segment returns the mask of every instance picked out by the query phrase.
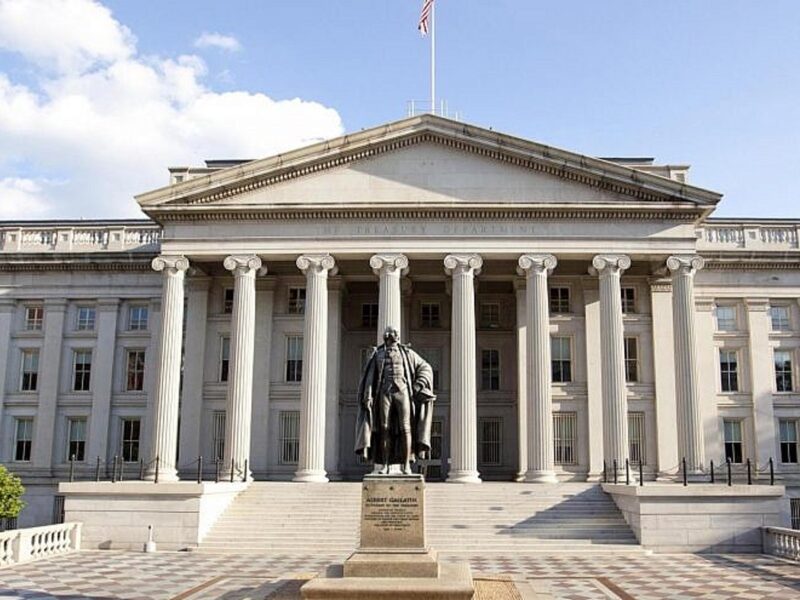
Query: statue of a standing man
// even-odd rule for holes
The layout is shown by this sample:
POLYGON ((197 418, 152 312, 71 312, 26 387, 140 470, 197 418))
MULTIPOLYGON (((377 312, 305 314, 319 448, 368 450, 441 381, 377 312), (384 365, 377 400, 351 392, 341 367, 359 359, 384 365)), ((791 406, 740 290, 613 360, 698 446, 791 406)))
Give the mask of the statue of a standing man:
POLYGON ((375 349, 365 367, 361 379, 358 392, 359 407, 358 411, 355 452, 383 466, 380 472, 388 475, 390 464, 400 464, 403 474, 411 474, 411 462, 429 457, 434 396, 433 387, 433 371, 430 365, 408 346, 400 343, 397 329, 390 325, 384 332, 384 343, 375 349))

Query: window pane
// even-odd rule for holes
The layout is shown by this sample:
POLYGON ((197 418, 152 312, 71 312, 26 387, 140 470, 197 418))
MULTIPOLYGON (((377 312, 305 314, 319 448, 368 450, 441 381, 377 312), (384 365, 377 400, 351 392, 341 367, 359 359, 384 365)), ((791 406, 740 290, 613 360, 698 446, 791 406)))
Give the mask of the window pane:
POLYGON ((219 382, 227 382, 229 374, 230 354, 230 337, 222 337, 220 340, 220 373, 219 382))
POLYGON ((131 306, 129 309, 129 330, 136 331, 142 331, 147 330, 149 313, 147 306, 131 306))
POLYGON ((231 314, 233 309, 234 295, 235 292, 233 288, 225 288, 223 291, 223 308, 222 312, 226 314, 231 314))
POLYGON ((577 434, 577 413, 571 412, 553 412, 554 446, 554 460, 555 464, 563 465, 576 464, 577 462, 576 442, 577 434))
POLYGON ((305 311, 306 289, 303 287, 290 287, 288 293, 289 293, 288 302, 288 312, 292 314, 303 314, 305 311))
POLYGON ((792 351, 775 350, 774 355, 774 359, 776 382, 776 391, 781 392, 793 391, 792 372, 792 351))
POLYGON ((213 449, 215 462, 224 460, 224 455, 226 431, 226 411, 214 411, 212 416, 213 436, 213 449))
POLYGON ((628 415, 628 429, 630 462, 635 465, 641 464, 646 464, 645 449, 645 416, 643 412, 630 412, 628 415))
POLYGON ((376 303, 364 303, 361 305, 362 315, 361 319, 363 328, 364 327, 372 328, 377 327, 378 321, 379 305, 376 303))
POLYGON ((77 312, 77 330, 93 330, 95 327, 95 321, 96 313, 94 307, 78 307, 77 312))
POLYGON ((92 350, 80 350, 74 352, 73 391, 90 391, 92 358, 92 350))
POLYGON ((139 459, 139 449, 141 425, 139 419, 123 419, 121 429, 122 429, 121 442, 121 452, 122 460, 126 462, 137 462, 139 459))
POLYGON ((73 418, 68 420, 68 437, 67 460, 73 459, 77 461, 83 461, 85 457, 86 425, 86 420, 82 418, 73 418))
POLYGON ((638 341, 636 337, 624 337, 624 353, 626 382, 638 382, 638 341))
POLYGON ((491 417, 489 418, 481 418, 479 424, 480 462, 484 465, 501 465, 502 431, 502 418, 491 417))
POLYGON ((550 312, 556 314, 570 313, 570 302, 569 287, 550 287, 550 312))
POLYGON ((622 313, 635 313, 635 288, 629 287, 621 287, 622 313))
POLYGON ((786 331, 790 330, 789 315, 789 306, 771 306, 770 311, 772 329, 775 331, 786 331))
POLYGON ((41 306, 28 306, 25 310, 25 329, 29 331, 38 331, 42 329, 43 324, 44 308, 41 306))
POLYGON ((499 390, 499 351, 495 349, 483 349, 481 355, 481 361, 482 390, 499 390))
POLYGON ((737 329, 736 318, 736 311, 735 306, 716 306, 717 329, 720 331, 733 331, 737 329))
POLYGON ((32 439, 32 434, 33 420, 29 418, 16 418, 15 447, 14 459, 17 461, 31 461, 32 439))
POLYGON ((297 464, 299 457, 299 431, 300 415, 299 411, 280 411, 280 445, 281 451, 280 456, 281 464, 297 464))
POLYGON ((286 382, 298 382, 302 381, 303 351, 303 340, 302 336, 288 336, 287 341, 286 382))
POLYGON ((39 349, 28 349, 23 351, 22 356, 22 368, 20 386, 20 391, 36 391, 38 388, 39 349))
POLYGON ((141 350, 128 351, 127 358, 126 391, 142 391, 144 388, 144 377, 145 355, 145 351, 141 350))

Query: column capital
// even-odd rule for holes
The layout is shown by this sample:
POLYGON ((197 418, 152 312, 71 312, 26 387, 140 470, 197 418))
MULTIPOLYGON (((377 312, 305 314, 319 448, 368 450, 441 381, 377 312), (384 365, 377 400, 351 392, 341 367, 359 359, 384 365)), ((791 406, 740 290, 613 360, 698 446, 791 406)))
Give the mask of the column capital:
POLYGON ((335 275, 338 270, 336 266, 334 257, 329 254, 306 254, 298 257, 296 261, 296 266, 306 275, 309 270, 316 273, 321 273, 325 272, 326 274, 335 275))
POLYGON ((189 261, 185 256, 179 255, 160 255, 153 258, 151 264, 152 268, 158 272, 165 271, 169 274, 173 275, 179 272, 185 273, 189 268, 189 261))
POLYGON ((444 262, 445 271, 449 275, 454 275, 464 273, 471 273, 475 275, 479 274, 484 261, 481 256, 477 254, 450 254, 445 257, 444 262))
POLYGON ((666 263, 667 268, 673 273, 676 273, 692 275, 697 271, 703 268, 705 263, 704 259, 698 255, 673 255, 667 258, 666 263))
POLYGON ((241 274, 245 274, 251 271, 257 271, 258 276, 267 274, 267 268, 263 266, 260 257, 253 255, 230 255, 223 260, 223 265, 226 270, 232 271, 234 275, 241 274))
POLYGON ((545 272, 548 276, 554 270, 557 264, 557 260, 555 256, 551 254, 522 254, 518 260, 518 268, 528 276, 545 272))
POLYGON ((613 273, 620 273, 630 268, 631 264, 630 256, 622 255, 609 254, 607 255, 596 255, 592 260, 592 264, 589 270, 590 274, 601 276, 613 273))
POLYGON ((402 254, 376 254, 371 257, 369 262, 374 274, 380 276, 383 272, 390 273, 399 270, 401 276, 405 275, 408 271, 409 263, 408 258, 402 254))

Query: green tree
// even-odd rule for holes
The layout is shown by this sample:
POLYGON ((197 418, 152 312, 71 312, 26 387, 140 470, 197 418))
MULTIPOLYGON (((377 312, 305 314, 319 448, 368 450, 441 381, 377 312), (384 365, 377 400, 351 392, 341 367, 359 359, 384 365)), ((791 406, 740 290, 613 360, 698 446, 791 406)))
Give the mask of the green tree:
POLYGON ((0 465, 0 521, 9 518, 13 518, 17 517, 25 506, 22 496, 24 493, 24 488, 19 477, 10 472, 2 465, 0 465))

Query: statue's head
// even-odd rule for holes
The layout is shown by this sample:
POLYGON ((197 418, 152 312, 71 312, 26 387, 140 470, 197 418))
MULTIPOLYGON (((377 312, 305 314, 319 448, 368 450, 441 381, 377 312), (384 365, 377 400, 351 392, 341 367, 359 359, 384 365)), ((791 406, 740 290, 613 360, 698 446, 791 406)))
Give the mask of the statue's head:
POLYGON ((384 341, 388 344, 393 344, 399 341, 399 332, 394 326, 390 325, 385 328, 383 337, 384 341))

